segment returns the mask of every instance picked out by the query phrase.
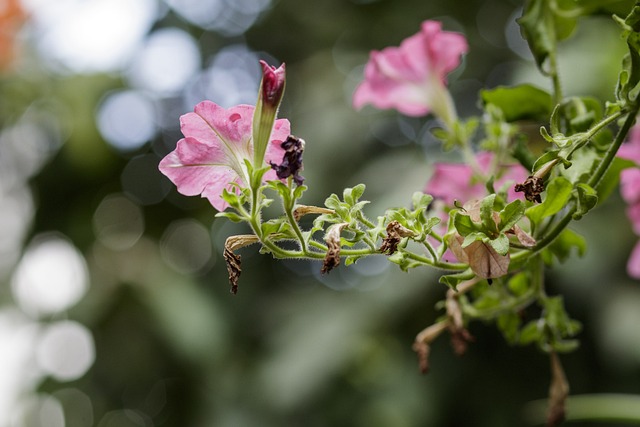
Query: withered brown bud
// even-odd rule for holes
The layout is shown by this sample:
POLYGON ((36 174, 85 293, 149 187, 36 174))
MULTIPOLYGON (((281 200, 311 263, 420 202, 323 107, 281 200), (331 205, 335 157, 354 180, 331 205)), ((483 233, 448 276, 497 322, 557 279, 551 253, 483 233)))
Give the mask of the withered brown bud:
POLYGON ((382 253, 389 255, 391 255, 397 251, 397 247, 403 237, 410 237, 415 235, 415 233, 401 225, 399 222, 394 220, 389 223, 386 228, 387 236, 384 238, 381 246, 378 250, 382 253))
POLYGON ((538 176, 532 175, 527 178, 523 183, 516 184, 514 188, 515 192, 524 192, 526 200, 538 203, 542 202, 540 195, 545 189, 544 180, 538 176))
POLYGON ((275 170, 278 178, 283 179, 292 176, 294 181, 298 186, 303 184, 305 178, 301 176, 298 173, 303 170, 303 160, 302 160, 305 143, 303 139, 290 135, 289 135, 285 141, 281 143, 281 147, 285 150, 282 161, 280 165, 270 162, 271 167, 275 170))
POLYGON ((547 427, 554 427, 560 425, 565 419, 565 405, 566 399, 569 393, 569 385, 567 380, 558 355, 554 350, 550 354, 552 380, 549 389, 549 400, 547 418, 547 427))
POLYGON ((332 214, 336 212, 334 210, 315 206, 298 205, 293 212, 294 219, 297 223, 303 216, 310 214, 332 214))
POLYGON ((465 354, 468 347, 468 343, 473 342, 474 338, 464 326, 464 324, 461 306, 456 292, 450 289, 447 293, 445 305, 448 319, 448 327, 451 337, 451 344, 456 355, 461 356, 465 354))
POLYGON ((241 256, 234 253, 234 251, 242 247, 258 242, 260 240, 254 235, 234 235, 236 236, 231 236, 226 239, 224 247, 223 256, 225 260, 231 286, 230 292, 235 295, 238 290, 238 282, 242 271, 241 268, 241 256))
POLYGON ((447 321, 444 321, 433 324, 426 328, 417 335, 411 348, 417 353, 420 372, 427 375, 430 367, 429 364, 430 344, 447 328, 447 321))
POLYGON ((321 269, 321 273, 324 274, 329 272, 340 264, 340 252, 341 248, 340 239, 340 234, 343 228, 349 224, 347 223, 333 224, 327 231, 325 238, 328 249, 321 269))

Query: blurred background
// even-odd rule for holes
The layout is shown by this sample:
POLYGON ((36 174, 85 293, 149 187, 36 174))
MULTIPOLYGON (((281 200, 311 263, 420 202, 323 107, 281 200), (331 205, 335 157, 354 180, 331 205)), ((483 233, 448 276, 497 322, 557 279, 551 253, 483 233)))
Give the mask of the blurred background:
MULTIPOLYGON (((231 296, 221 246, 228 235, 246 232, 244 227, 214 218, 215 210, 202 198, 181 196, 156 167, 160 159, 174 148, 180 136, 178 117, 205 98, 225 106, 255 102, 260 76, 258 59, 287 64, 287 89, 280 116, 290 119, 293 133, 305 139, 306 204, 321 204, 330 193, 364 182, 371 203, 366 212, 374 218, 390 206, 408 206, 412 192, 423 189, 433 161, 450 158, 429 135, 433 122, 370 109, 354 113, 350 99, 370 50, 392 45, 417 32, 423 19, 442 19, 445 29, 466 33, 471 50, 449 81, 461 116, 477 115, 478 89, 523 81, 549 87, 538 75, 515 22, 523 3, 513 0, 321 0, 0 0, 0 427, 305 426, 527 426, 526 403, 546 397, 549 381, 548 358, 534 348, 510 348, 492 325, 471 324, 476 341, 463 358, 455 357, 445 336, 433 344, 430 374, 421 376, 411 346, 414 336, 442 313, 434 307, 447 291, 431 270, 402 273, 380 256, 321 276, 319 263, 274 260, 251 247, 241 250, 244 270, 238 295, 231 296)), ((589 242, 588 253, 549 273, 549 294, 564 293, 569 312, 584 324, 579 351, 562 358, 574 393, 640 393, 640 287, 625 275, 625 261, 635 241, 618 195, 574 226, 589 242)), ((575 35, 561 46, 560 64, 567 93, 611 98, 625 47, 610 16, 616 7, 624 14, 631 1, 613 2, 607 13, 581 21, 575 35)))

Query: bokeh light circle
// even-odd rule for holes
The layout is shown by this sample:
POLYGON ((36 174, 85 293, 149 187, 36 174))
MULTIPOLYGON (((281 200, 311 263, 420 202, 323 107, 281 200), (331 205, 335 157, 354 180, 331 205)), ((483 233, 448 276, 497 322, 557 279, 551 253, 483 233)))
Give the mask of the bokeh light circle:
POLYGON ((201 64, 201 56, 195 40, 186 32, 176 28, 167 28, 155 31, 149 37, 133 64, 129 73, 130 79, 133 86, 164 96, 168 96, 178 93, 197 72, 201 64))
POLYGON ((104 198, 94 213, 93 220, 94 232, 98 240, 103 244, 113 250, 124 250, 133 246, 140 238, 144 231, 144 218, 141 208, 135 203, 125 196, 120 194, 114 194, 104 198))
POLYGON ((155 106, 151 100, 140 92, 131 90, 127 90, 112 93, 106 96, 99 107, 97 115, 97 124, 100 132, 107 142, 114 147, 123 151, 135 150, 153 138, 157 130, 155 106))
POLYGON ((26 313, 35 316, 55 314, 70 308, 82 298, 88 286, 88 275, 86 263, 82 255, 70 242, 56 234, 49 234, 36 237, 27 250, 20 261, 14 273, 11 283, 14 296, 19 305, 26 313))
POLYGON ((95 348, 92 336, 88 329, 79 323, 72 321, 61 321, 48 326, 43 333, 36 351, 36 356, 38 364, 43 371, 58 381, 73 381, 83 376, 93 364, 95 357, 95 348))

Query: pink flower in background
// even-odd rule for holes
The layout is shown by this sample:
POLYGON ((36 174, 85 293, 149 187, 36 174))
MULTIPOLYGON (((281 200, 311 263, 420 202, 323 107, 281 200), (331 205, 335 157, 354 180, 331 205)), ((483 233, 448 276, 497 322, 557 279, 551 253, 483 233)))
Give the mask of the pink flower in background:
MULTIPOLYGON (((473 172, 470 166, 464 163, 436 163, 434 172, 427 184, 424 192, 442 200, 451 207, 456 200, 462 204, 475 199, 479 199, 489 194, 488 193, 484 182, 472 182, 473 172)), ((519 197, 513 188, 515 183, 524 181, 529 174, 525 168, 518 164, 513 164, 506 167, 504 173, 494 181, 494 187, 498 192, 503 186, 508 185, 507 196, 509 201, 519 197)), ((481 152, 476 155, 476 161, 483 173, 487 173, 495 155, 489 152, 481 152)))
MULTIPOLYGON (((246 188, 248 181, 245 160, 253 161, 252 125, 254 106, 241 105, 226 109, 210 101, 204 101, 195 106, 194 112, 186 114, 180 117, 181 128, 184 138, 178 141, 176 149, 170 153, 160 162, 159 169, 165 175, 176 185, 180 193, 187 196, 200 195, 207 198, 216 210, 223 211, 228 205, 221 197, 224 189, 234 191, 234 183, 246 188)), ((265 161, 280 163, 285 152, 280 145, 290 133, 290 122, 285 119, 277 119, 274 124, 265 155, 265 161)), ((263 180, 277 180, 275 170, 270 170, 264 175, 263 180)), ((253 165, 259 167, 264 165, 253 165)))
MULTIPOLYGON (((636 167, 626 169, 621 172, 620 181, 620 188, 622 197, 628 205, 626 212, 632 224, 633 229, 636 235, 640 236, 640 127, 636 126, 631 130, 629 141, 622 145, 618 152, 618 156, 632 161, 636 163, 636 167)), ((632 278, 640 279, 640 242, 638 242, 632 252, 627 264, 627 272, 632 278)))
POLYGON ((442 23, 434 21, 424 21, 420 32, 404 40, 399 47, 389 47, 379 51, 372 51, 368 62, 365 67, 365 81, 358 86, 353 96, 353 105, 357 110, 367 103, 381 109, 394 108, 404 114, 411 116, 422 116, 432 112, 449 124, 453 108, 449 94, 446 88, 446 75, 460 64, 460 56, 468 51, 467 41, 462 34, 441 30, 442 23))

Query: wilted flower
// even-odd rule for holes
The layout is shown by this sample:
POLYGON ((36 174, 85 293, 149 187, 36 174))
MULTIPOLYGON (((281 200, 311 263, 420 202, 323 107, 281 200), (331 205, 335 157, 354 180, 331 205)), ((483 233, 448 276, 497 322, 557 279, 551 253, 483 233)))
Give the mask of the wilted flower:
MULTIPOLYGON (((199 195, 207 198, 214 207, 220 211, 224 210, 228 205, 221 197, 223 190, 238 191, 238 187, 248 187, 249 181, 245 160, 253 163, 252 121, 254 110, 253 106, 241 105, 226 109, 210 101, 203 101, 195 107, 194 112, 185 114, 180 118, 181 128, 184 138, 178 141, 176 149, 167 155, 160 163, 159 168, 177 187, 180 193, 188 196, 199 195)), ((284 152, 280 145, 290 133, 290 125, 287 119, 277 119, 274 124, 265 153, 265 161, 281 161, 284 152)), ((277 180, 276 172, 271 170, 264 175, 263 180, 277 180)), ((258 168, 264 165, 253 165, 258 168)))
POLYGON ((448 125, 454 120, 455 114, 450 96, 446 88, 446 75, 460 64, 460 56, 468 51, 467 41, 462 34, 441 30, 442 23, 434 21, 424 21, 420 32, 404 40, 399 47, 389 47, 379 51, 372 51, 368 62, 365 67, 365 81, 359 85, 353 96, 353 106, 358 109, 367 103, 382 109, 394 108, 404 114, 411 116, 422 116, 432 112, 448 125))
POLYGON ((271 168, 275 170, 278 178, 285 179, 291 176, 297 185, 302 185, 304 181, 304 177, 300 176, 299 173, 303 168, 303 155, 305 143, 303 139, 290 135, 281 145, 281 147, 285 152, 280 165, 270 161, 271 168))

